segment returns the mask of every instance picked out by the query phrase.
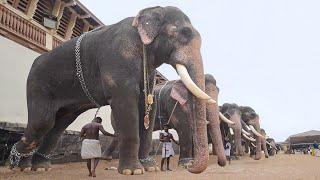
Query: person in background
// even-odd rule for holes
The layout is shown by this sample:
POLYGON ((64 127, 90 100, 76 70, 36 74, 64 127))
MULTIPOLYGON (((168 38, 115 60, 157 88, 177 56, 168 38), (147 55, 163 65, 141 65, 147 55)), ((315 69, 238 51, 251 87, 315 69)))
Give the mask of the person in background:
POLYGON ((87 167, 89 172, 89 176, 96 177, 96 173, 95 171, 99 161, 99 159, 101 156, 101 147, 99 139, 99 131, 101 131, 104 135, 114 137, 118 135, 114 135, 105 131, 101 123, 102 121, 101 117, 96 117, 89 123, 84 126, 83 127, 80 133, 80 137, 84 139, 82 142, 81 153, 81 155, 82 159, 86 159, 87 161, 87 167))
POLYGON ((164 161, 167 160, 167 170, 170 171, 172 170, 169 168, 170 158, 174 156, 174 150, 172 146, 172 141, 179 145, 179 143, 174 139, 172 134, 170 133, 169 132, 169 126, 170 125, 166 124, 164 126, 164 131, 161 131, 160 134, 160 140, 162 143, 162 154, 161 167, 161 171, 166 171, 163 169, 164 161))
POLYGON ((231 144, 228 138, 224 139, 226 140, 225 143, 225 153, 226 157, 229 162, 229 166, 231 163, 231 159, 230 155, 231 151, 231 144))

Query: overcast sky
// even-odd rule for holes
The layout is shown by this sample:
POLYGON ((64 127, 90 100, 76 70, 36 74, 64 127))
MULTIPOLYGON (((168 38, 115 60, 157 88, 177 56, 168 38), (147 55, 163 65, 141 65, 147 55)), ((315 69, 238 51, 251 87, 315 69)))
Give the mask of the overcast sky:
MULTIPOLYGON (((313 129, 320 130, 320 120, 318 115, 320 108, 317 103, 320 102, 320 75, 319 71, 320 65, 320 1, 298 0, 257 0, 225 1, 203 0, 157 1, 153 0, 137 1, 113 1, 82 0, 80 1, 105 24, 113 24, 127 17, 134 16, 143 8, 154 6, 176 6, 189 16, 193 25, 200 33, 202 37, 202 53, 205 72, 214 75, 221 90, 219 104, 227 102, 234 102, 240 105, 248 105, 252 107, 261 115, 261 126, 265 129, 269 136, 273 137, 278 141, 283 141, 290 135, 313 129)), ((171 80, 178 78, 172 67, 163 64, 159 69, 163 74, 171 80)))

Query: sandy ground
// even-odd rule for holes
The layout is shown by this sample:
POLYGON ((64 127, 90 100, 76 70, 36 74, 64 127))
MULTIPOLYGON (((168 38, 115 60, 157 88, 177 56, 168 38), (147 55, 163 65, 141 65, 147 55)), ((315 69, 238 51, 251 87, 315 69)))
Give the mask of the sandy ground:
MULTIPOLYGON (((111 162, 102 161, 98 166, 97 171, 97 179, 144 179, 172 179, 176 180, 183 179, 217 179, 221 180, 228 179, 232 180, 249 179, 266 179, 270 180, 281 179, 308 179, 320 180, 320 158, 313 157, 309 155, 293 155, 279 154, 275 156, 267 159, 263 158, 257 162, 248 157, 244 157, 240 160, 231 161, 231 165, 224 167, 220 167, 216 164, 216 160, 214 156, 210 156, 210 164, 206 171, 201 174, 191 174, 184 169, 177 166, 177 155, 172 161, 172 172, 146 172, 145 174, 137 176, 126 176, 118 174, 117 170, 103 170, 107 167, 117 166, 118 161, 114 160, 111 162)), ((0 167, 0 179, 58 179, 62 180, 71 179, 93 179, 87 176, 86 163, 68 163, 64 164, 53 165, 53 168, 47 172, 41 171, 33 172, 29 171, 25 172, 21 172, 17 170, 15 172, 11 171, 6 167, 0 167)), ((159 157, 157 157, 158 163, 159 161, 159 157)))

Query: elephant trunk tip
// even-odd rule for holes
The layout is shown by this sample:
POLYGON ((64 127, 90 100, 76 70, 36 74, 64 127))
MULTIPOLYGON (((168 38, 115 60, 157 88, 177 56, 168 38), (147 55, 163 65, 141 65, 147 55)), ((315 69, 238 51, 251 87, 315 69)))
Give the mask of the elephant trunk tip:
POLYGON ((227 162, 226 158, 222 159, 223 160, 219 159, 218 161, 218 165, 222 167, 226 166, 227 162))
POLYGON ((191 173, 197 174, 201 173, 206 170, 207 166, 208 166, 209 156, 208 154, 200 153, 198 159, 197 157, 195 161, 189 168, 188 166, 188 171, 191 173))

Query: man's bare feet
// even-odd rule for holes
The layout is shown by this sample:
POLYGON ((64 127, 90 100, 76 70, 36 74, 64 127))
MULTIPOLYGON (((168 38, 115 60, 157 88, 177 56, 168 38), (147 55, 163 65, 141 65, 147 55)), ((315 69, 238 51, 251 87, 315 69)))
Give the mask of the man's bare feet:
POLYGON ((92 177, 96 177, 96 173, 94 172, 92 172, 92 177))
POLYGON ((92 172, 91 174, 90 172, 88 176, 91 177, 92 176, 92 172))

